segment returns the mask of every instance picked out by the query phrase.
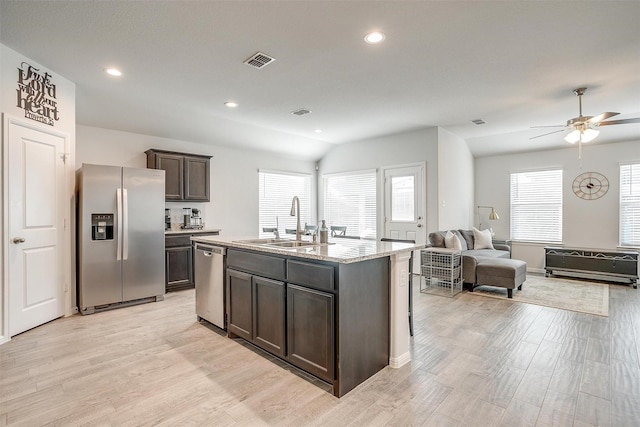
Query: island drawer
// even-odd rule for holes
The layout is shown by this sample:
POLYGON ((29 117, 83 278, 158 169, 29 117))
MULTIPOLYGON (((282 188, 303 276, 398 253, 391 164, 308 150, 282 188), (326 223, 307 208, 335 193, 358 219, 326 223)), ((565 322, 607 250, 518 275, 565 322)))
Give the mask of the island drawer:
POLYGON ((285 280, 285 259, 272 256, 229 249, 227 252, 227 266, 233 268, 265 277, 278 280, 285 280))
POLYGON ((325 265, 292 260, 288 260, 287 267, 287 282, 304 285, 318 289, 333 291, 335 289, 334 280, 334 267, 329 265, 325 265))

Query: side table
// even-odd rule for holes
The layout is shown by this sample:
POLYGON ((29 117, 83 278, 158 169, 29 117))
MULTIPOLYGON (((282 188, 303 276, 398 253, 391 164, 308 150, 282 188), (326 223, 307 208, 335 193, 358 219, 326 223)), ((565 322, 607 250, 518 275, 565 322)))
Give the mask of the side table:
POLYGON ((451 297, 462 291, 463 287, 462 270, 462 256, 460 250, 432 247, 421 250, 421 273, 424 278, 424 288, 422 280, 420 290, 424 293, 436 294, 451 297))

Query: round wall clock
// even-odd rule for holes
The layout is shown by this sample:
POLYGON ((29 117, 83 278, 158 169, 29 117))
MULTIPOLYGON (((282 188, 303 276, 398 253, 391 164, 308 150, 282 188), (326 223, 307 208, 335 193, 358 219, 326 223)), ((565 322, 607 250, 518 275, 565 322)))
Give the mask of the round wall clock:
POLYGON ((603 175, 596 172, 586 172, 579 175, 574 179, 572 188, 577 197, 587 200, 595 200, 605 195, 609 188, 609 180, 603 175))

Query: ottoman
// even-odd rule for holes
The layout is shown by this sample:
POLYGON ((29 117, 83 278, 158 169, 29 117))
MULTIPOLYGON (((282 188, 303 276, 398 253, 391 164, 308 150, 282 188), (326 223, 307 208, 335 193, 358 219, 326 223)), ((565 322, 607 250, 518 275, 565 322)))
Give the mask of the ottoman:
MULTIPOLYGON (((526 263, 522 260, 498 258, 478 258, 476 269, 476 282, 473 286, 485 285, 506 288, 507 292, 508 298, 512 298, 512 290, 517 287, 521 291, 522 285, 526 279, 526 263)), ((472 286, 471 291, 474 291, 472 286)))

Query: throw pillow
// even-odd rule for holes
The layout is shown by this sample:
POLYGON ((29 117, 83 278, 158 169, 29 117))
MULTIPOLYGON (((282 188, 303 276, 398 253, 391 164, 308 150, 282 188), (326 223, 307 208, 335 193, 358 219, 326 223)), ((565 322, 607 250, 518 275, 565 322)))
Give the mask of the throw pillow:
POLYGON ((457 236, 461 243, 461 250, 464 251, 468 250, 469 248, 465 238, 463 236, 458 230, 454 230, 453 233, 453 234, 457 236))
POLYGON ((446 235, 445 236, 445 247, 448 248, 452 249, 461 250, 461 243, 458 237, 450 231, 447 231, 446 235))
POLYGON ((473 227, 474 241, 474 250, 481 249, 494 249, 492 242, 492 238, 490 230, 486 229, 481 231, 473 227))

